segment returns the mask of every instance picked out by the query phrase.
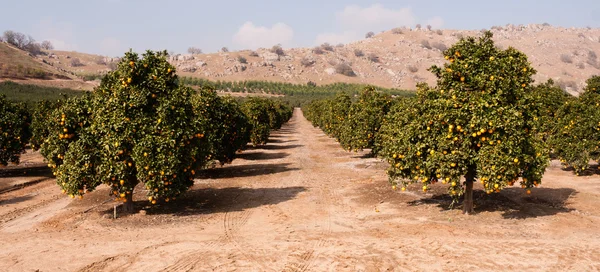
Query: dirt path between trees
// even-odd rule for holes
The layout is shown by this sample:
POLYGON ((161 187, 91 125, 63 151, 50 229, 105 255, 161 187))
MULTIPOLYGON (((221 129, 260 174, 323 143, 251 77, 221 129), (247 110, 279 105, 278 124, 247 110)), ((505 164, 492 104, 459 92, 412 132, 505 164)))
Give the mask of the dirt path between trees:
POLYGON ((0 271, 404 271, 462 271, 467 270, 526 271, 587 271, 600 269, 600 176, 576 177, 554 163, 548 168, 543 185, 528 196, 519 188, 509 188, 498 194, 483 196, 479 190, 475 195, 476 215, 464 216, 457 210, 449 210, 450 199, 444 196, 445 186, 436 184, 427 194, 419 192, 417 184, 408 192, 392 191, 385 174, 386 164, 363 153, 349 153, 342 150, 336 142, 311 125, 297 108, 290 122, 280 130, 273 133, 269 145, 245 151, 230 165, 202 171, 193 188, 175 202, 149 207, 141 188, 133 196, 141 213, 112 219, 114 204, 105 186, 79 200, 72 200, 62 195, 37 152, 24 154, 22 165, 0 170, 0 271))

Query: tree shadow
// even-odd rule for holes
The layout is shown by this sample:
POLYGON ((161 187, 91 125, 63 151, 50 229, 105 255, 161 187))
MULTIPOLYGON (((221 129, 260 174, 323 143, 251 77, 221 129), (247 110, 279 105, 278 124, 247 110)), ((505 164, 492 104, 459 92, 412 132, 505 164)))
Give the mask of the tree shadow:
POLYGON ((45 165, 37 164, 30 166, 19 166, 1 169, 0 170, 0 178, 5 177, 30 177, 35 176, 54 177, 50 168, 45 165))
MULTIPOLYGON (((364 159, 368 159, 377 157, 369 151, 368 153, 360 154, 361 153, 351 156, 351 158, 364 159)), ((363 151, 358 151, 361 152, 363 151)))
POLYGON ((41 178, 26 182, 12 185, 13 186, 2 186, 0 183, 0 194, 8 193, 9 192, 14 191, 43 182, 52 178, 54 177, 43 177, 41 178))
POLYGON ((296 144, 292 145, 272 145, 266 144, 268 145, 260 146, 256 147, 255 149, 275 150, 292 149, 302 147, 303 145, 296 144))
MULTIPOLYGON (((226 212, 241 211, 265 205, 273 205, 293 199, 300 193, 306 191, 305 187, 265 188, 250 188, 231 187, 227 188, 215 188, 193 189, 185 193, 174 202, 166 203, 162 202, 156 205, 148 206, 148 201, 143 200, 134 202, 135 210, 145 209, 148 215, 156 215, 167 214, 177 216, 185 216, 226 212)), ((102 212, 106 214, 111 214, 113 210, 109 209, 102 212)))
POLYGON ((237 154, 236 157, 240 159, 249 160, 266 160, 281 159, 286 157, 290 155, 287 153, 274 153, 254 152, 249 152, 245 153, 237 154))
POLYGON ((30 199, 34 197, 30 195, 24 195, 26 196, 21 196, 8 199, 2 200, 0 200, 0 205, 14 204, 29 200, 30 199))
MULTIPOLYGON (((532 218, 555 215, 559 213, 567 213, 576 209, 566 207, 570 198, 578 193, 576 190, 569 188, 536 188, 532 189, 532 195, 527 195, 523 189, 517 188, 506 188, 500 193, 496 193, 488 195, 482 190, 474 190, 473 197, 475 205, 475 213, 501 211, 504 219, 521 219, 532 218)), ((435 204, 443 210, 457 209, 462 208, 462 199, 452 207, 452 198, 447 194, 438 194, 428 198, 415 200, 408 203, 411 207, 423 204, 435 204)))
POLYGON ((249 177, 256 176, 299 170, 299 168, 292 168, 288 167, 291 163, 281 163, 277 164, 261 164, 241 165, 237 165, 233 166, 229 165, 223 167, 208 169, 203 170, 198 173, 198 177, 206 179, 209 178, 213 179, 224 178, 249 177))
POLYGON ((296 140, 284 140, 274 139, 270 139, 269 138, 268 143, 284 143, 298 141, 296 140))
MULTIPOLYGON (((585 176, 600 175, 600 168, 599 170, 600 165, 598 164, 590 164, 585 170, 581 171, 579 175, 581 176, 585 176)), ((568 171, 574 173, 574 168, 571 166, 567 167, 561 167, 561 170, 566 171, 568 171)))

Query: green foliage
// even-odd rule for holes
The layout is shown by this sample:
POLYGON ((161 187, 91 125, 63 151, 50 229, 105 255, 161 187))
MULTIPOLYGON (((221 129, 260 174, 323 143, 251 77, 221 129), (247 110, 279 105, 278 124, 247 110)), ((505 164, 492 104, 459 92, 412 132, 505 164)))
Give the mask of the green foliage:
POLYGON ((472 182, 478 178, 482 183, 487 193, 498 192, 523 177, 521 184, 523 188, 530 188, 539 184, 549 159, 547 147, 534 129, 537 110, 530 95, 532 76, 535 72, 528 62, 525 55, 513 48, 502 50, 495 47, 490 32, 486 32, 480 39, 471 37, 461 40, 443 53, 450 62, 441 67, 434 66, 430 69, 437 77, 437 87, 432 88, 424 84, 418 85, 417 98, 397 107, 390 113, 381 129, 381 150, 379 154, 391 164, 388 173, 391 183, 400 183, 404 189, 409 183, 420 182, 426 192, 431 184, 441 180, 450 184, 448 191, 456 199, 465 193, 465 212, 472 212, 472 182), (466 182, 459 182, 464 175, 466 182))
POLYGON ((342 135, 339 135, 339 141, 343 148, 350 151, 355 150, 362 150, 366 148, 372 149, 373 154, 377 154, 377 149, 373 149, 375 146, 375 137, 379 130, 383 119, 391 107, 392 101, 390 96, 379 92, 373 87, 366 87, 361 93, 357 102, 352 104, 347 115, 342 125, 343 130, 342 135))
POLYGON ((200 119, 199 122, 206 128, 207 134, 205 136, 210 144, 210 158, 218 160, 222 164, 229 163, 235 158, 236 152, 244 149, 246 145, 250 140, 250 125, 246 116, 242 111, 240 105, 230 97, 219 97, 213 89, 208 88, 204 88, 199 91, 199 95, 194 96, 193 100, 195 115, 200 119))
POLYGON ((250 139, 251 143, 255 146, 259 145, 263 145, 267 143, 271 129, 279 129, 283 123, 287 122, 291 116, 292 111, 291 107, 288 106, 279 101, 253 97, 245 101, 242 105, 242 110, 247 117, 251 126, 250 139))
POLYGON ((537 110, 535 118, 534 116, 535 126, 534 125, 535 130, 543 134, 543 139, 549 139, 552 134, 553 134, 560 116, 557 113, 561 106, 566 102, 574 98, 563 90, 558 86, 554 84, 553 80, 548 80, 546 83, 540 84, 532 88, 529 94, 533 103, 532 108, 537 110))
POLYGON ((141 59, 136 53, 130 52, 126 53, 115 71, 108 73, 92 96, 68 101, 52 113, 51 126, 56 127, 42 147, 42 153, 54 168, 58 184, 70 195, 82 195, 102 183, 111 187, 111 192, 127 203, 126 210, 132 210, 131 197, 134 189, 138 183, 144 183, 150 201, 155 204, 157 199, 162 198, 167 202, 185 191, 192 185, 195 171, 206 164, 209 153, 208 143, 204 136, 207 132, 195 118, 192 102, 193 90, 178 85, 174 67, 167 62, 166 57, 167 53, 147 51, 141 59))
POLYGON ((53 111, 60 107, 62 103, 60 100, 56 101, 46 100, 42 100, 37 103, 31 112, 31 118, 32 120, 30 128, 31 130, 32 136, 30 140, 30 145, 33 150, 38 150, 41 146, 44 140, 49 137, 50 131, 54 128, 49 125, 49 119, 53 111))
POLYGON ((28 84, 22 84, 9 81, 0 82, 0 95, 5 95, 8 100, 24 102, 31 104, 35 102, 46 100, 57 100, 65 97, 78 96, 82 95, 86 92, 84 91, 62 88, 46 87, 28 84))
POLYGON ((31 135, 29 128, 31 119, 23 103, 14 103, 6 100, 4 96, 0 94, 0 166, 6 166, 8 162, 19 164, 20 154, 24 153, 25 147, 31 135))
POLYGON ((306 118, 313 123, 313 125, 322 129, 326 134, 339 140, 340 135, 344 129, 343 126, 345 119, 347 118, 348 112, 352 104, 350 96, 346 93, 340 92, 332 99, 320 100, 316 100, 310 103, 306 108, 306 118))
POLYGON ((573 171, 578 175, 585 171, 589 166, 589 160, 600 161, 600 77, 595 76, 587 80, 587 85, 584 92, 578 99, 565 102, 563 106, 559 109, 556 115, 557 117, 556 130, 552 137, 550 142, 554 152, 564 165, 573 167, 573 171))

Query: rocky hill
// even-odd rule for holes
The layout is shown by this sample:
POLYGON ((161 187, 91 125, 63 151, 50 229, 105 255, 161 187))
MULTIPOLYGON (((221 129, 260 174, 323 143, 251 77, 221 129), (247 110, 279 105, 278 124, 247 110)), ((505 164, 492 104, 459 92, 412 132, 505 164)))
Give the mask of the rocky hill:
MULTIPOLYGON (((274 53, 271 48, 252 51, 224 52, 193 55, 172 55, 170 60, 178 69, 179 75, 226 81, 261 80, 306 83, 310 81, 320 84, 339 82, 375 84, 379 86, 409 89, 414 89, 417 82, 423 81, 433 84, 435 79, 427 69, 432 65, 440 65, 444 62, 442 51, 463 37, 480 35, 481 31, 396 28, 363 40, 344 45, 319 46, 318 48, 283 48, 283 54, 274 53)), ((509 25, 492 28, 496 44, 502 48, 514 47, 527 54, 531 63, 537 69, 536 82, 542 82, 551 78, 574 95, 583 88, 586 78, 600 73, 600 28, 566 28, 534 24, 536 25, 509 25)), ((47 56, 41 56, 42 59, 58 68, 69 70, 78 75, 95 74, 107 71, 118 59, 73 52, 53 51, 47 56), (82 66, 72 67, 69 63, 69 58, 78 58, 82 61, 82 66)))

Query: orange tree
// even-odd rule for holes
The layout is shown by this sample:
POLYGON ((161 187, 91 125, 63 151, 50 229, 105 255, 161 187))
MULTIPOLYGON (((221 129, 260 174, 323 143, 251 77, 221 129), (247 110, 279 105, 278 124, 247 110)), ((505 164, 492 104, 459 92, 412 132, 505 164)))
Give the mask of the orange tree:
POLYGON ((247 117, 251 127, 250 138, 251 143, 255 146, 259 145, 263 145, 267 143, 270 134, 271 128, 270 126, 271 122, 271 118, 269 112, 269 103, 264 99, 253 97, 245 101, 242 105, 242 110, 247 117))
POLYGON ((70 100, 53 112, 49 124, 51 132, 47 140, 42 145, 41 151, 53 169, 58 183, 66 193, 72 196, 81 196, 103 183, 111 187, 111 193, 124 202, 124 211, 129 212, 133 211, 132 195, 137 184, 144 184, 149 201, 153 204, 162 199, 167 202, 187 190, 193 184, 194 170, 204 166, 209 153, 208 143, 204 137, 206 131, 195 117, 191 100, 193 93, 191 89, 178 85, 175 69, 166 59, 167 53, 147 51, 141 58, 138 54, 131 52, 126 53, 116 70, 106 75, 91 97, 70 100))
POLYGON ((372 149, 373 155, 377 153, 375 146, 375 139, 381 125, 383 119, 389 110, 392 103, 392 100, 390 96, 376 91, 375 87, 366 87, 360 94, 358 101, 352 104, 342 125, 342 131, 339 137, 339 141, 343 148, 349 151, 355 150, 362 150, 366 148, 372 149))
POLYGON ((335 138, 339 141, 339 138, 343 130, 344 121, 347 117, 348 112, 352 104, 350 96, 344 92, 338 92, 334 98, 322 100, 313 100, 310 104, 306 106, 306 115, 308 120, 311 121, 314 126, 320 128, 328 135, 335 138))
POLYGON ((30 126, 31 119, 24 104, 10 102, 2 95, 0 95, 0 166, 6 166, 8 162, 19 164, 20 155, 25 152, 25 147, 31 136, 29 125, 30 126))
POLYGON ((199 120, 199 124, 207 130, 206 138, 210 145, 210 156, 206 159, 213 159, 218 160, 221 164, 230 163, 235 157, 237 151, 243 150, 250 139, 250 125, 245 114, 242 111, 238 103, 230 97, 219 97, 213 89, 208 87, 204 87, 193 98, 194 110, 195 114, 199 120))
POLYGON ((594 76, 587 80, 587 85, 583 93, 578 99, 565 102, 563 106, 559 109, 556 115, 557 117, 556 130, 550 142, 554 152, 565 166, 571 166, 576 174, 579 175, 589 167, 589 160, 600 161, 600 76, 594 76))
POLYGON ((541 133, 544 140, 548 140, 555 132, 558 120, 560 117, 557 113, 562 106, 566 102, 574 99, 575 98, 567 93, 558 86, 554 84, 554 81, 550 79, 545 83, 539 84, 531 89, 530 95, 534 104, 532 108, 537 110, 536 117, 534 117, 535 125, 535 129, 541 133))
POLYGON ((537 109, 532 109, 530 90, 534 71, 524 54, 513 48, 502 50, 494 46, 491 32, 485 32, 481 38, 469 37, 460 41, 444 52, 447 63, 442 67, 433 66, 429 69, 437 76, 437 86, 433 88, 423 84, 418 85, 417 98, 404 103, 391 112, 381 130, 382 149, 379 154, 390 163, 388 174, 393 185, 400 183, 404 190, 409 183, 419 182, 425 192, 431 185, 439 180, 449 184, 448 192, 457 200, 464 195, 463 213, 473 213, 473 183, 478 178, 487 193, 497 192, 515 182, 521 177, 521 187, 528 189, 539 184, 549 158, 546 146, 534 128, 537 109))
POLYGON ((61 105, 62 101, 53 101, 43 100, 38 102, 35 107, 31 113, 31 130, 32 136, 29 141, 30 145, 33 150, 38 150, 41 146, 43 142, 48 136, 52 128, 48 125, 49 118, 53 111, 61 105))

